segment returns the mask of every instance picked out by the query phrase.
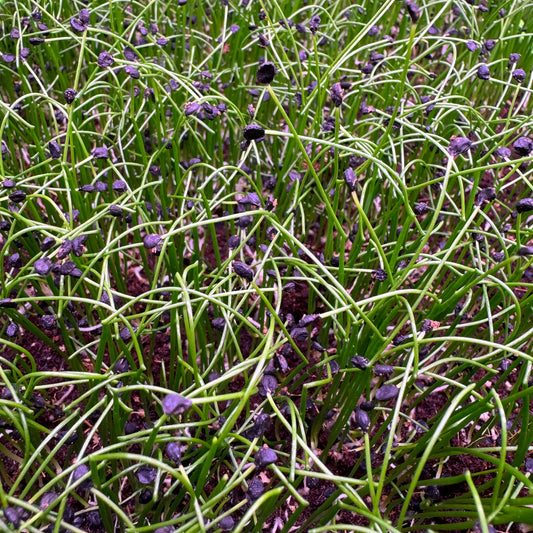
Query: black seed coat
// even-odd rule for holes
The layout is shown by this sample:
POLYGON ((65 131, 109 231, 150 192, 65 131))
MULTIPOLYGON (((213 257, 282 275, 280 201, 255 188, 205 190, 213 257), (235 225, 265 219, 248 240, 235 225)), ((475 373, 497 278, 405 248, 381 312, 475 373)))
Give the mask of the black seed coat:
POLYGON ((177 394, 173 393, 168 395, 164 398, 162 402, 163 412, 167 415, 171 415, 182 414, 189 410, 193 403, 188 399, 181 396, 177 394))
POLYGON ((265 135, 265 130, 260 126, 256 124, 251 124, 244 127, 243 133, 245 140, 249 141, 262 139, 265 135))
POLYGON ((353 169, 350 167, 344 171, 344 180, 347 186, 350 191, 355 191, 357 182, 357 177, 353 169))
POLYGON ((267 466, 276 462, 278 458, 276 453, 272 449, 268 447, 264 447, 259 450, 254 456, 255 464, 259 469, 263 469, 267 466))
POLYGON ((522 199, 517 202, 515 208, 518 213, 522 213, 526 212, 533 211, 533 198, 524 198, 526 199, 522 199))
POLYGON ((256 79, 259 84, 268 84, 272 82, 277 72, 276 68, 273 63, 269 62, 263 62, 259 67, 257 71, 256 79))
POLYGON ((233 269, 236 274, 240 277, 244 278, 248 281, 252 281, 254 277, 254 272, 249 266, 244 263, 238 261, 234 261, 233 265, 233 269))
POLYGON ((470 150, 472 146, 472 142, 468 138, 462 137, 457 137, 452 139, 448 148, 448 152, 453 156, 457 156, 458 155, 463 154, 470 150))
POLYGON ((50 154, 51 159, 60 159, 61 155, 61 148, 59 144, 55 141, 51 141, 48 146, 50 154))
POLYGON ((64 91, 64 95, 66 103, 71 105, 74 101, 78 92, 71 88, 69 88, 64 91))
POLYGON ((366 411, 359 408, 357 408, 355 412, 355 419, 357 426, 361 429, 366 432, 369 428, 370 424, 370 420, 369 416, 366 411))
POLYGON ((393 399, 397 397, 399 393, 399 388, 394 385, 383 385, 376 391, 375 398, 378 401, 388 401, 393 399))
POLYGON ((35 261, 33 265, 34 269, 39 276, 43 276, 43 277, 48 275, 51 269, 52 265, 52 261, 48 258, 42 258, 35 261))
POLYGON ((524 157, 529 155, 533 150, 533 141, 528 137, 524 136, 517 139, 513 144, 513 148, 518 155, 524 157))

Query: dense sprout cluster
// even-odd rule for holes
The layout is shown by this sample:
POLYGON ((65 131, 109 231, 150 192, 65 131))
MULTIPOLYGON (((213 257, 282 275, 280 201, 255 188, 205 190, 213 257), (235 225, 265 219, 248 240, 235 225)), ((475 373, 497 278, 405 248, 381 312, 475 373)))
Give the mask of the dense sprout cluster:
POLYGON ((8 527, 94 531, 148 528, 154 531, 306 531, 314 527, 387 531, 492 528, 491 524, 509 524, 528 511, 531 467, 529 432, 519 430, 530 418, 533 219, 530 31, 525 27, 533 8, 474 1, 322 3, 190 1, 119 4, 32 2, 5 2, 0 17, 1 158, 0 163, 0 453, 1 463, 0 518, 8 527))

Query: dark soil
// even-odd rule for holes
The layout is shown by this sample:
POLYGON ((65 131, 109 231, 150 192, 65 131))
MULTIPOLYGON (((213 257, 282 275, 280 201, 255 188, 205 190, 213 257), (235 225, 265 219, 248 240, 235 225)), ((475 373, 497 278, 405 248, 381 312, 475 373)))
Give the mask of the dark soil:
MULTIPOLYGON (((22 331, 16 342, 33 355, 37 365, 37 371, 52 372, 59 376, 56 380, 47 379, 44 383, 52 385, 54 380, 58 385, 47 388, 43 394, 46 404, 37 421, 51 431, 64 417, 64 409, 84 391, 74 386, 62 385, 61 371, 69 369, 69 364, 63 356, 60 330, 51 331, 51 337, 60 350, 55 350, 28 331, 22 331)), ((164 328, 157 335, 146 335, 140 339, 143 351, 151 353, 153 383, 161 385, 161 365, 170 366, 170 330, 164 328)), ((294 524, 303 532, 309 529, 303 525, 309 518, 331 495, 334 487, 331 482, 320 480, 300 484, 300 492, 309 503, 294 524)), ((468 469, 472 474, 481 473, 473 478, 478 486, 491 479, 492 473, 484 473, 493 466, 473 456, 464 454, 450 457, 441 471, 441 477, 461 475, 468 469)), ((342 446, 341 452, 331 451, 327 457, 322 459, 335 474, 346 476, 364 475, 364 461, 358 451, 342 446)), ((296 321, 313 310, 308 285, 302 282, 294 282, 284 294, 282 312, 293 314, 296 321)), ((443 390, 429 395, 415 409, 414 418, 420 422, 430 422, 448 402, 447 392, 443 390)), ((156 419, 156 411, 145 413, 141 400, 133 396, 131 402, 134 413, 127 419, 139 428, 146 427, 156 419)), ((139 269, 129 269, 127 279, 128 294, 139 297, 151 287, 139 269)), ((284 427, 273 425, 264 437, 266 442, 281 442, 280 450, 290 453, 291 437, 284 427)), ((343 510, 337 515, 338 522, 367 527, 370 521, 358 514, 343 510)), ((3 465, 8 477, 2 480, 5 490, 18 475, 19 467, 17 462, 4 455, 3 465)), ((289 498, 272 519, 285 523, 298 506, 294 498, 289 498)), ((453 498, 469 490, 465 483, 457 485, 441 487, 440 494, 443 500, 453 498)), ((255 339, 243 328, 240 334, 240 346, 243 356, 247 357, 253 349, 255 339)), ((308 373, 306 380, 314 380, 320 377, 312 368, 313 360, 320 361, 320 354, 315 358, 305 342, 302 348, 310 360, 310 366, 302 371, 308 373)), ((66 444, 54 457, 62 468, 69 466, 74 457, 66 444)), ((222 259, 226 258, 228 253, 226 242, 227 236, 222 226, 216 225, 216 232, 222 259)), ((216 259, 209 232, 206 232, 207 246, 205 259, 212 268, 216 268, 216 259)), ((286 357, 289 367, 283 374, 287 375, 301 363, 301 359, 293 350, 286 357)), ((24 357, 11 349, 5 349, 2 355, 9 363, 24 357)), ((229 384, 229 392, 241 391, 244 381, 240 375, 229 384)), ((255 409, 264 399, 257 393, 251 399, 249 409, 255 409)), ((298 405, 301 384, 293 390, 287 392, 298 405)), ((87 357, 81 359, 82 366, 93 372, 93 361, 87 357)), ((453 438, 452 445, 468 447, 469 443, 462 442, 460 433, 453 438)), ((524 270, 524 281, 529 282, 533 279, 533 269, 524 270)), ((146 304, 137 302, 134 310, 139 313, 144 311, 146 304)), ((327 442, 327 436, 323 431, 319 437, 319 443, 327 442)), ((377 454, 373 467, 379 466, 382 458, 377 454)), ((6 448, 16 454, 17 448, 7 443, 6 448)), ((517 371, 508 376, 511 383, 516 379, 517 371)), ((402 436, 407 437, 409 430, 406 425, 402 430, 402 436)), ((384 498, 391 493, 392 487, 385 487, 384 498)), ((274 522, 266 522, 265 531, 273 527, 274 522)), ((237 428, 244 420, 244 413, 237 423, 237 428)), ((390 515, 393 520, 397 513, 394 509, 390 515)), ((99 445, 96 441, 93 449, 98 449, 99 445)), ((109 364, 108 353, 105 362, 109 364)), ((210 491, 208 482, 206 492, 210 491)), ((378 429, 373 428, 371 435, 378 429)))

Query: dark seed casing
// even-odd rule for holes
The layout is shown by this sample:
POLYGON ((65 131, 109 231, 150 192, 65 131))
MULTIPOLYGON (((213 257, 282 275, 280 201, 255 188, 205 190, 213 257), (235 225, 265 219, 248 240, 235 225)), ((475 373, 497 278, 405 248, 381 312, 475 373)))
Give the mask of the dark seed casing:
POLYGON ((526 246, 522 247, 518 250, 517 255, 522 256, 529 256, 533 255, 533 246, 526 246))
POLYGON ((533 140, 528 137, 524 136, 517 139, 513 144, 513 148, 518 155, 524 157, 528 156, 533 150, 533 140))
POLYGON ((333 84, 331 88, 330 89, 330 95, 333 102, 336 107, 340 107, 342 105, 343 101, 343 97, 344 91, 341 86, 342 85, 338 82, 334 84, 333 84))
POLYGON ((77 95, 77 91, 71 88, 69 88, 64 91, 64 97, 67 104, 72 104, 74 101, 77 95))
POLYGON ((161 236, 157 234, 147 234, 143 239, 143 246, 148 249, 152 249, 161 244, 162 240, 161 236))
POLYGON ((51 271, 52 263, 51 259, 47 258, 41 258, 34 262, 33 266, 35 271, 38 275, 43 277, 47 276, 50 272, 51 271))
POLYGON ((224 517, 217 523, 217 524, 219 528, 223 531, 231 531, 234 529, 235 523, 233 518, 229 515, 224 517))
POLYGON ((357 183, 357 177, 353 169, 350 167, 344 171, 344 180, 347 186, 350 191, 355 191, 357 183))
POLYGON ((10 192, 9 199, 14 203, 23 203, 26 198, 26 192, 25 192, 21 190, 16 190, 11 193, 10 192))
POLYGON ((168 443, 165 447, 165 452, 168 458, 172 461, 178 465, 181 463, 181 449, 178 442, 174 441, 168 443))
POLYGON ((399 388, 394 385, 383 385, 376 391, 375 398, 378 401, 389 401, 397 397, 399 393, 399 388))
POLYGON ((362 370, 365 370, 369 364, 369 360, 366 358, 362 356, 356 355, 351 360, 355 368, 362 370))
POLYGON ((178 415, 183 414, 191 408, 192 404, 192 401, 177 394, 173 393, 168 395, 164 398, 162 402, 163 412, 167 415, 178 415))
POLYGON ((278 458, 276 453, 272 449, 265 445, 265 447, 260 449, 254 456, 255 464, 259 469, 263 469, 267 466, 276 462, 278 458))
POLYGON ((148 484, 152 483, 155 479, 157 475, 157 469, 149 466, 142 466, 137 470, 136 475, 140 483, 144 484, 148 484))
POLYGON ((490 71, 488 67, 489 66, 482 64, 478 69, 477 73, 477 77, 482 80, 489 80, 490 78, 490 71))
POLYGON ((452 139, 448 148, 448 152, 453 156, 457 156, 458 155, 463 154, 470 150, 472 146, 472 142, 468 138, 462 137, 456 137, 452 139))
POLYGON ((419 18, 420 14, 420 10, 418 5, 413 1, 408 1, 404 4, 407 10, 413 24, 416 24, 419 18))
POLYGON ((358 427, 362 430, 366 432, 369 428, 370 424, 370 419, 368 413, 364 410, 357 408, 355 412, 355 420, 358 427))
POLYGON ((265 134, 265 130, 260 126, 256 124, 251 124, 244 127, 243 134, 245 140, 249 141, 258 140, 264 138, 265 134))
POLYGON ((512 74, 513 78, 519 83, 523 83, 525 81, 526 77, 526 72, 522 69, 515 69, 512 74))
POLYGON ((394 372, 394 367, 390 365, 378 364, 379 365, 375 365, 373 370, 375 375, 377 376, 381 376, 390 377, 394 372))
MULTIPOLYGON (((89 467, 85 464, 80 464, 74 471, 72 475, 72 481, 75 482, 79 481, 83 477, 90 472, 89 467)), ((80 490, 87 490, 91 488, 93 484, 90 478, 88 478, 81 483, 78 488, 80 490)))
POLYGON ((276 68, 273 63, 269 62, 263 62, 258 68, 256 78, 258 83, 263 85, 270 84, 273 80, 277 72, 276 68))
POLYGON ((70 24, 73 30, 80 33, 84 32, 88 27, 87 23, 85 23, 79 19, 74 17, 72 17, 70 21, 70 24))
POLYGON ((371 278, 375 281, 377 281, 382 282, 387 280, 388 275, 386 271, 380 268, 374 270, 371 274, 371 278))
POLYGON ((98 58, 97 63, 100 68, 107 68, 113 65, 115 61, 113 56, 108 52, 104 51, 99 54, 98 58))
POLYGON ((50 156, 53 159, 60 159, 62 151, 60 145, 55 141, 51 141, 48 146, 49 150, 50 156))
POLYGON ((264 486, 262 482, 259 477, 253 477, 248 483, 248 489, 247 494, 252 501, 256 500, 263 494, 264 490, 264 486))
POLYGON ((518 213, 522 213, 526 212, 533 211, 533 198, 524 198, 526 199, 522 199, 517 202, 515 208, 518 213))
POLYGON ((244 263, 237 261, 233 261, 233 269, 236 274, 240 277, 244 278, 248 281, 252 281, 254 277, 254 273, 252 269, 244 263))

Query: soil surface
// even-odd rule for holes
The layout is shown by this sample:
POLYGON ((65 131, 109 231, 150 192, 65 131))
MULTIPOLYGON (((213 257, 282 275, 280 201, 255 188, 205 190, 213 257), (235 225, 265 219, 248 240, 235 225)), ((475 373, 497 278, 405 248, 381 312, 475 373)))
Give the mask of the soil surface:
MULTIPOLYGON (((40 396, 44 404, 36 421, 46 430, 52 430, 64 420, 66 406, 85 392, 82 387, 63 385, 62 372, 71 369, 65 355, 60 331, 57 327, 45 332, 60 349, 55 349, 28 330, 22 330, 15 342, 34 356, 38 372, 51 372, 58 375, 57 379, 48 378, 40 384, 50 385, 40 396)), ((288 520, 296 511, 299 515, 292 531, 305 531, 320 524, 308 521, 315 511, 329 499, 341 496, 332 482, 311 477, 305 477, 298 490, 310 505, 300 511, 295 497, 288 497, 285 503, 265 524, 265 531, 274 531, 288 520)), ((429 479, 433 479, 439 469, 439 477, 454 477, 470 470, 476 485, 480 487, 494 476, 492 465, 472 455, 462 454, 453 456, 441 466, 429 461, 424 475, 429 479)), ((329 450, 321 459, 334 474, 350 477, 364 477, 366 464, 363 452, 346 442, 329 450)), ((161 367, 170 367, 170 335, 168 327, 170 317, 164 315, 160 321, 161 331, 156 335, 143 336, 140 340, 144 350, 149 350, 152 355, 151 373, 154 385, 162 385, 161 367)), ((313 307, 307 283, 295 281, 286 289, 281 310, 286 316, 292 314, 296 323, 309 312, 320 312, 321 308, 313 307)), ((448 392, 445 388, 433 392, 416 405, 411 415, 420 424, 428 424, 449 401, 448 392)), ((457 497, 470 491, 465 482, 422 490, 413 500, 413 506, 427 498, 440 502, 457 497)), ((133 396, 131 400, 132 413, 128 420, 131 432, 150 426, 158 418, 154 410, 150 409, 146 413, 141 400, 133 396)), ((127 293, 137 297, 149 290, 150 284, 139 269, 129 269, 127 279, 127 293)), ((278 447, 281 452, 291 453, 291 435, 282 427, 273 424, 264 435, 265 441, 286 443, 278 447)), ((19 463, 8 455, 2 453, 5 476, 1 479, 5 491, 19 475, 19 463)), ((348 525, 369 526, 369 519, 346 509, 337 514, 337 522, 348 525)), ((301 346, 310 360, 306 382, 322 378, 312 367, 322 355, 305 342, 301 346)), ((285 349, 275 357, 282 355, 286 365, 282 373, 287 376, 301 364, 301 360, 292 349, 285 349)), ((61 469, 68 467, 74 459, 71 448, 66 443, 55 455, 55 460, 61 469)), ((246 330, 240 330, 240 347, 244 358, 253 351, 254 339, 246 330)), ((289 395, 299 407, 303 381, 293 387, 288 387, 280 393, 289 395)), ((24 361, 24 355, 8 347, 1 355, 9 363, 24 361)), ((213 243, 207 238, 206 261, 213 269, 218 267, 213 243)), ((17 438, 16 433, 8 432, 5 424, 0 429, 10 439, 2 439, 7 451, 17 455, 17 449, 9 440, 17 438)), ((468 448, 470 444, 466 432, 460 432, 452 438, 451 446, 468 448)), ((216 226, 216 232, 222 257, 227 255, 226 234, 223 228, 216 226)), ((507 383, 500 384, 498 391, 503 398, 510 386, 517 379, 517 370, 513 370, 507 377, 507 383)), ((318 409, 310 399, 306 407, 307 421, 311 426, 314 418, 320 414, 318 409)), ((89 357, 81 355, 78 361, 85 370, 94 371, 93 361, 89 357)), ((238 377, 229 384, 230 393, 240 391, 243 385, 242 379, 238 377)), ((318 445, 324 446, 328 439, 327 423, 318 435, 318 445)), ((251 397, 250 409, 255 409, 264 400, 260 393, 251 397)), ((230 505, 246 498, 244 488, 241 493, 233 492, 230 505)), ((392 487, 385 487, 383 504, 388 506, 388 498, 394 496, 392 487)), ((527 268, 523 274, 524 281, 530 283, 533 279, 533 268, 527 268)), ((413 427, 406 423, 402 429, 402 436, 406 438, 413 432, 413 427)), ((373 468, 379 466, 384 458, 378 453, 372 457, 373 468)), ((75 512, 84 509, 72 497, 68 503, 75 512)), ((398 504, 388 515, 394 520, 401 510, 398 504)), ((98 336, 89 332, 84 335, 85 342, 91 342, 98 336)), ((100 445, 97 435, 89 451, 96 451, 100 445)), ((145 310, 145 304, 137 303, 134 310, 140 314, 145 310)), ((216 479, 206 485, 207 494, 216 486, 216 479)), ((472 378, 480 381, 487 378, 481 371, 472 378)), ((335 341, 332 337, 332 345, 328 346, 328 352, 335 353, 335 341)), ((91 430, 92 424, 88 423, 83 429, 84 435, 91 430)), ((374 436, 380 427, 370 429, 370 438, 374 436)), ((494 434, 494 439, 488 445, 497 445, 498 434, 494 434)), ((514 525, 507 531, 518 532, 520 526, 514 525)), ((109 365, 109 355, 106 351, 103 362, 109 365)), ((244 506, 235 516, 244 514, 248 506, 244 506)), ((103 528, 93 527, 89 531, 103 532, 103 528)), ((268 485, 270 478, 263 473, 263 481, 268 485)), ((131 499, 129 505, 132 512, 136 501, 131 499)), ((132 446, 131 453, 142 451, 132 446)), ((453 524, 455 520, 449 517, 446 523, 453 524)), ((32 318, 36 326, 40 327, 36 318, 32 318)), ((295 379, 300 377, 302 373, 296 372, 295 379)), ((243 414, 237 424, 245 420, 243 414)), ((322 393, 327 392, 327 384, 322 393)), ((404 412, 410 411, 406 405, 404 412)), ((49 480, 44 475, 43 482, 49 480)))

